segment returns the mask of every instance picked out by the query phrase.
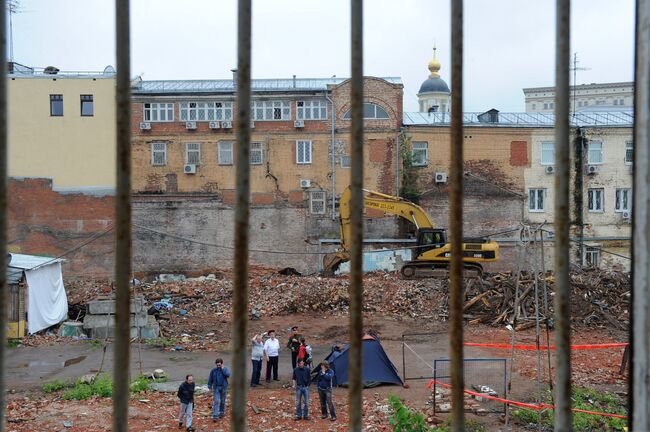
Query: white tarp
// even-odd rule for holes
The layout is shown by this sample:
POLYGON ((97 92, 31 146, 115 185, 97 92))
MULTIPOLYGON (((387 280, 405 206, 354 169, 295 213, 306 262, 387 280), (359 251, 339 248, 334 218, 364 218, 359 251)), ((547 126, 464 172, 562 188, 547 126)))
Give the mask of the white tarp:
POLYGON ((67 298, 63 282, 60 261, 52 264, 25 271, 26 279, 28 290, 28 314, 29 334, 34 333, 59 323, 67 318, 68 308, 67 298))

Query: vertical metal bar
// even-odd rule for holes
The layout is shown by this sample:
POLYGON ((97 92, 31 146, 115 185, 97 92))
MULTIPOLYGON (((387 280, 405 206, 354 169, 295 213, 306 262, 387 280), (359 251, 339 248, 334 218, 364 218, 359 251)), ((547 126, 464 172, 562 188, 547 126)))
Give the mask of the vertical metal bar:
POLYGON ((555 195, 554 220, 556 237, 555 244, 555 261, 556 283, 555 308, 557 328, 556 333, 556 390, 555 431, 570 431, 572 423, 571 402, 570 329, 570 286, 569 273, 570 229, 569 196, 570 167, 569 163, 570 151, 569 109, 570 99, 569 90, 570 70, 570 0, 556 0, 556 84, 555 107, 555 134, 556 156, 555 165, 558 172, 555 178, 555 195))
MULTIPOLYGON (((0 69, 0 432, 5 431, 5 414, 6 404, 5 397, 6 351, 7 325, 8 294, 7 275, 7 200, 8 196, 7 167, 8 153, 7 130, 7 68, 5 64, 0 69)), ((7 34, 6 30, 6 15, 9 5, 3 0, 0 24, 0 52, 6 53, 7 34)))
POLYGON ((464 361, 463 344, 463 271, 462 248, 463 226, 463 106, 462 102, 463 82, 462 78, 463 66, 463 0, 452 0, 451 4, 452 86, 450 160, 450 208, 449 219, 451 251, 450 285, 449 289, 450 339, 450 350, 451 400, 452 404, 451 421, 451 427, 454 432, 464 432, 464 374, 463 365, 464 361))
POLYGON ((632 360, 630 368, 630 391, 631 421, 630 430, 650 430, 650 254, 650 98, 650 0, 636 0, 636 28, 634 146, 633 205, 633 274, 631 339, 632 345, 632 360))
POLYGON ((350 205, 351 237, 350 291, 349 332, 350 341, 349 370, 349 430, 355 432, 361 432, 362 428, 362 336, 363 321, 362 312, 362 286, 363 206, 363 167, 364 159, 363 144, 364 140, 363 119, 363 0, 351 0, 351 152, 351 201, 350 205))
POLYGON ((246 373, 247 354, 246 350, 248 315, 248 279, 250 196, 250 155, 251 55, 251 0, 238 0, 238 59, 237 82, 237 147, 235 227, 234 278, 232 336, 233 344, 233 358, 232 362, 233 378, 231 430, 246 432, 246 402, 247 396, 246 373))
POLYGON ((128 427, 129 376, 130 372, 130 280, 132 271, 131 260, 132 255, 131 208, 131 105, 130 82, 130 0, 115 0, 116 32, 116 123, 117 167, 115 249, 115 282, 116 298, 115 337, 113 379, 113 432, 126 432, 128 427))

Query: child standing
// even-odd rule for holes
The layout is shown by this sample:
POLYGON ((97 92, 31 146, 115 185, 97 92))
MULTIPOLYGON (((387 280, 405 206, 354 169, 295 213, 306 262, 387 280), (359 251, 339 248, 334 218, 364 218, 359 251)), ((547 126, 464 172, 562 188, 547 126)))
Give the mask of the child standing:
POLYGON ((186 416, 186 431, 190 432, 195 430, 192 426, 192 414, 194 402, 194 397, 195 385, 192 375, 187 375, 185 380, 179 387, 177 395, 180 400, 181 407, 180 405, 179 429, 183 429, 183 420, 186 416))

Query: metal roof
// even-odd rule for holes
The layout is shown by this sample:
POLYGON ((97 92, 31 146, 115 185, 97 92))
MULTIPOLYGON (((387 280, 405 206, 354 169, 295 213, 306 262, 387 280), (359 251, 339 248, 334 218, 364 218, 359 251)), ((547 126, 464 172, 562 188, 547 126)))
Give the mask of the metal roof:
POLYGON ((32 255, 9 253, 10 259, 7 267, 18 269, 27 270, 31 270, 45 265, 49 265, 65 261, 62 259, 32 255))
MULTIPOLYGON (((191 93, 195 92, 224 93, 232 93, 236 90, 232 79, 225 79, 221 80, 172 80, 136 81, 131 82, 133 94, 162 93, 191 93)), ((349 78, 335 78, 316 78, 276 79, 256 79, 252 80, 252 91, 282 92, 301 91, 326 91, 328 85, 336 85, 341 83, 349 78)), ((395 77, 380 78, 392 84, 401 84, 401 78, 395 77)))
MULTIPOLYGON (((490 127, 554 127, 555 117, 553 113, 510 113, 498 112, 498 122, 481 122, 478 117, 481 113, 463 113, 463 124, 467 126, 490 127)), ((588 126, 597 127, 615 126, 622 127, 632 127, 634 118, 632 111, 615 111, 613 112, 577 112, 571 115, 571 124, 575 127, 584 127, 588 126)), ((420 112, 403 112, 403 124, 407 126, 450 126, 451 113, 434 112, 430 113, 420 112)))

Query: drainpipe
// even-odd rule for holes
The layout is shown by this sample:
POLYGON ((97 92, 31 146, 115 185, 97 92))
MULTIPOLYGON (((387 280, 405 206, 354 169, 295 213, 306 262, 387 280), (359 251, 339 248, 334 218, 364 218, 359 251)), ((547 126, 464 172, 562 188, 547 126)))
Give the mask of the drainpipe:
POLYGON ((577 236, 579 241, 577 251, 577 262, 581 267, 584 263, 584 176, 585 168, 584 151, 586 140, 583 128, 577 127, 576 134, 574 143, 575 157, 574 167, 575 171, 574 190, 575 224, 578 231, 577 236))
POLYGON ((330 147, 332 175, 332 181, 331 204, 331 219, 336 220, 335 211, 336 182, 336 170, 335 147, 335 109, 334 102, 327 93, 325 95, 326 99, 330 102, 331 106, 331 142, 330 147))
POLYGON ((400 179, 400 163, 401 139, 405 134, 403 125, 396 137, 395 151, 396 159, 396 174, 395 185, 396 189, 395 192, 395 196, 400 197, 400 179))

